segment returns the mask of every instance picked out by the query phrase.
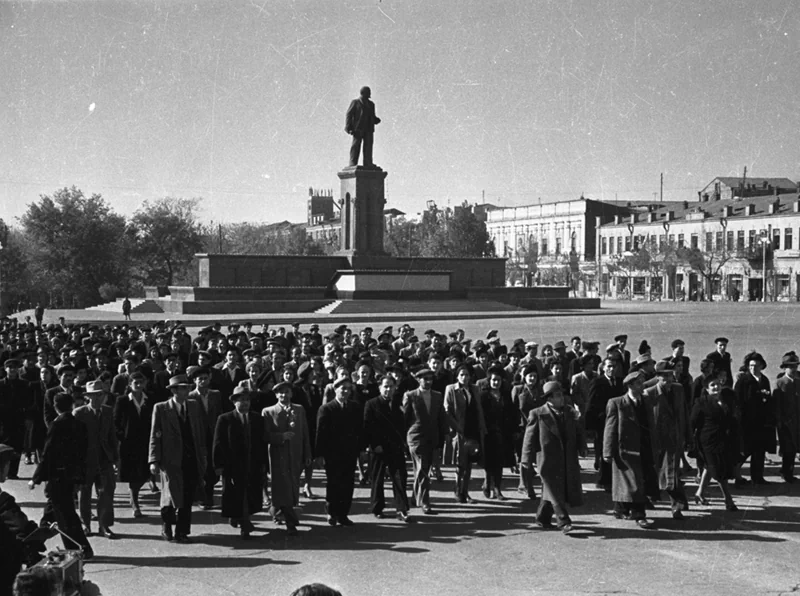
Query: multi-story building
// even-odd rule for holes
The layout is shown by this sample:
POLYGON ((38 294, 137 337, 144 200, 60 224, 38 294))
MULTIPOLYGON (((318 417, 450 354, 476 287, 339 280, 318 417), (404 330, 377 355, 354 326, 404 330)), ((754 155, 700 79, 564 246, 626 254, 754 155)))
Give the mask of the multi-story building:
POLYGON ((741 197, 737 193, 700 191, 700 201, 651 208, 648 212, 616 217, 611 223, 598 222, 596 230, 597 258, 601 295, 614 297, 669 298, 697 300, 709 299, 758 300, 766 296, 766 300, 797 300, 800 281, 800 196, 796 185, 783 179, 769 179, 782 181, 780 186, 772 186, 772 194, 741 197))
POLYGON ((612 221, 615 216, 628 216, 636 209, 628 203, 612 203, 593 200, 582 196, 578 199, 566 201, 544 201, 539 204, 495 209, 487 212, 486 221, 487 230, 494 243, 496 254, 509 259, 507 269, 510 275, 521 271, 524 281, 509 278, 509 282, 526 283, 569 283, 564 274, 572 274, 573 280, 578 282, 576 288, 590 292, 594 291, 596 270, 595 264, 596 230, 597 224, 612 221))

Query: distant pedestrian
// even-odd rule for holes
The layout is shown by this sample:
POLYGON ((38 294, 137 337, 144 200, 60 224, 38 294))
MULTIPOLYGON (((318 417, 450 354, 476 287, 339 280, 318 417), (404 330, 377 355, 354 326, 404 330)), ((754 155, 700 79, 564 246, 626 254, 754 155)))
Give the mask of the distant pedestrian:
POLYGON ((128 321, 131 320, 131 315, 130 317, 131 309, 131 303, 128 297, 126 296, 122 304, 122 311, 124 316, 124 320, 128 321))
POLYGON ((37 328, 42 328, 43 319, 45 311, 45 307, 40 304, 42 303, 37 302, 34 313, 37 328))

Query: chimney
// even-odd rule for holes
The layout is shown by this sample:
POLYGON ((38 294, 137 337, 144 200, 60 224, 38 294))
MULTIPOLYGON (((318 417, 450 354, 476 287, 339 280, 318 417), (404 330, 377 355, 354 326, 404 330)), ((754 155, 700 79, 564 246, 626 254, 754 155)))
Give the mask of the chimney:
POLYGON ((733 207, 729 205, 726 205, 723 210, 723 216, 727 218, 727 217, 731 217, 733 213, 733 207))
POLYGON ((768 212, 771 216, 778 213, 780 208, 780 204, 779 200, 775 200, 769 204, 769 208, 768 212))
POLYGON ((614 224, 617 225, 620 223, 620 216, 621 215, 617 214, 615 215, 614 216, 614 224))
POLYGON ((800 200, 797 200, 793 202, 793 211, 796 213, 800 213, 800 200))
POLYGON ((688 201, 683 201, 683 207, 684 209, 688 209, 689 205, 688 201))

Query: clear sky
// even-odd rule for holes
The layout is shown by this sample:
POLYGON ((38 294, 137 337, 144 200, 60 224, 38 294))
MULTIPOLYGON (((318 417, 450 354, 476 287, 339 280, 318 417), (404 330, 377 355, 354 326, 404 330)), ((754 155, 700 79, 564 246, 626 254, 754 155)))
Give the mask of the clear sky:
POLYGON ((0 218, 19 216, 38 195, 75 184, 86 193, 100 192, 119 213, 130 214, 143 200, 169 196, 203 197, 204 219, 218 221, 303 221, 309 186, 338 189, 337 171, 346 165, 350 139, 343 130, 346 107, 362 85, 370 85, 381 122, 376 133, 375 162, 387 170, 388 205, 414 215, 432 198, 440 205, 482 200, 506 206, 556 198, 652 199, 664 172, 666 200, 696 199, 696 192, 717 175, 740 175, 800 177, 798 132, 800 128, 800 4, 795 0, 298 0, 0 1, 0 218))

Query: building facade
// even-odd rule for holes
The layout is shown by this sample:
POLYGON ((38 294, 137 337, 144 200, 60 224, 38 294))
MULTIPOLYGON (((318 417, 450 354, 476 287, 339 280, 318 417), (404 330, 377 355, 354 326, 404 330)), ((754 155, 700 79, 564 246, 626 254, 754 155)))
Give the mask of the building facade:
POLYGON ((596 226, 597 264, 601 296, 623 298, 696 300, 797 300, 800 283, 800 197, 795 187, 792 192, 782 192, 775 186, 771 195, 723 199, 724 193, 700 193, 700 201, 651 209, 644 213, 633 214, 596 226))

